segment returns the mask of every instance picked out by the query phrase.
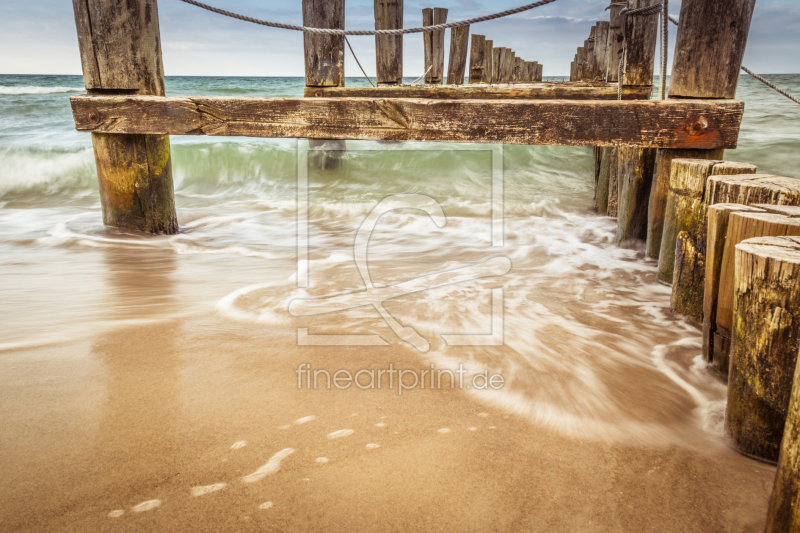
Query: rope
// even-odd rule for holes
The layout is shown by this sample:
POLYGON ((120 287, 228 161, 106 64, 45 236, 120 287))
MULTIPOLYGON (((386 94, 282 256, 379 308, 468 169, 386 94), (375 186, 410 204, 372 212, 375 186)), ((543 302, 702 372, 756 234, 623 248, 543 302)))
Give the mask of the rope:
POLYGON ((344 36, 345 41, 353 56, 360 69, 361 69, 362 73, 372 86, 373 87, 375 87, 370 78, 369 78, 361 65, 346 36, 344 36))
MULTIPOLYGON (((777 92, 782 95, 788 98, 794 102, 800 105, 800 99, 791 95, 784 90, 776 86, 764 78, 754 73, 744 66, 741 66, 741 69, 754 78, 763 83, 777 92)), ((676 25, 678 25, 678 20, 670 16, 668 19, 676 25)))
POLYGON ((669 38, 668 27, 669 21, 668 4, 668 0, 663 0, 663 9, 661 15, 662 29, 661 58, 659 86, 659 100, 667 100, 666 89, 667 68, 668 56, 669 38))
POLYGON ((353 30, 314 28, 266 21, 249 17, 224 10, 193 0, 179 0, 185 3, 222 15, 248 22, 270 27, 319 34, 350 35, 399 35, 444 30, 450 28, 459 27, 496 19, 516 14, 549 4, 557 0, 542 0, 516 8, 493 14, 462 21, 414 28, 406 29, 364 30, 353 30))
POLYGON ((762 77, 754 73, 745 67, 743 66, 740 68, 751 76, 760 81, 769 87, 798 104, 800 104, 800 99, 796 98, 785 91, 777 87, 762 77))
POLYGON ((424 78, 429 73, 433 66, 432 64, 425 72, 424 74, 412 82, 411 85, 413 85, 424 78))

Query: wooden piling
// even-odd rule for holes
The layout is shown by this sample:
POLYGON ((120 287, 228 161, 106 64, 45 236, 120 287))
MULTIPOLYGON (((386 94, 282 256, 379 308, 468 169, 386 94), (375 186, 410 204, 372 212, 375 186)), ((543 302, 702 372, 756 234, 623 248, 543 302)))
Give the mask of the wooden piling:
POLYGON ((577 56, 576 73, 576 81, 584 81, 585 59, 585 47, 578 47, 576 55, 577 56))
MULTIPOLYGON (((164 79, 157 4, 156 0, 73 0, 73 4, 85 87, 89 93, 109 93, 165 96, 164 79)), ((159 234, 174 234, 179 232, 174 197, 169 135, 141 135, 92 133, 92 140, 97 170, 104 225, 159 234)))
POLYGON ((590 30, 590 36, 585 42, 584 46, 586 55, 587 67, 585 74, 586 81, 593 81, 596 76, 595 38, 597 26, 593 26, 590 30))
MULTIPOLYGON (((792 389, 774 483, 769 505, 765 533, 774 533, 795 532, 800 530, 800 384, 800 365, 795 365, 792 389)), ((790 243, 783 239, 778 245, 782 248, 781 253, 800 256, 800 241, 792 239, 790 243)))
POLYGON ((594 79, 597 81, 606 81, 607 65, 607 57, 608 37, 610 26, 609 21, 598 21, 595 27, 595 37, 594 79))
POLYGON ((492 49, 492 83, 501 83, 501 69, 500 65, 501 61, 502 51, 501 47, 497 47, 492 49))
POLYGON ((509 50, 508 63, 507 70, 508 68, 507 83, 512 83, 512 84, 516 82, 515 75, 516 77, 515 67, 516 69, 516 54, 513 50, 509 50))
MULTIPOLYGON (((307 87, 343 87, 345 78, 344 67, 344 37, 339 35, 304 33, 305 74, 307 87)), ((331 29, 344 29, 344 12, 345 0, 302 0, 303 26, 331 29)))
MULTIPOLYGON (((688 231, 690 235, 699 237, 705 233, 706 213, 705 194, 707 182, 711 176, 726 175, 755 174, 758 167, 749 164, 725 161, 675 158, 671 162, 670 168, 669 189, 666 202, 658 266, 658 281, 672 285, 677 235, 682 231, 688 231)), ((664 154, 663 160, 668 154, 664 154)), ((700 248, 704 249, 703 243, 700 248)))
POLYGON ((611 147, 610 149, 608 161, 609 169, 609 191, 608 196, 607 215, 610 217, 618 217, 618 180, 617 176, 618 172, 618 147, 611 147))
MULTIPOLYGON (((382 86, 401 85, 403 74, 403 35, 375 35, 376 51, 376 63, 377 85, 382 86)), ((403 25, 403 0, 374 0, 375 30, 402 29, 403 25)))
POLYGON ((608 215, 609 207, 609 198, 612 170, 612 159, 613 148, 609 147, 600 148, 600 165, 598 179, 595 207, 600 215, 608 215))
POLYGON ((537 66, 537 72, 535 81, 539 82, 543 82, 543 65, 538 63, 537 62, 536 68, 537 66))
MULTIPOLYGON (((445 30, 436 30, 429 32, 423 32, 424 39, 425 71, 428 72, 425 79, 425 84, 442 84, 444 73, 444 44, 445 30)), ((444 8, 427 8, 423 10, 423 26, 437 25, 446 23, 448 10, 444 8)))
POLYGON ((486 50, 486 41, 485 36, 473 34, 471 38, 470 56, 469 63, 469 75, 468 84, 478 84, 485 83, 485 74, 484 70, 486 66, 486 60, 485 56, 486 50))
POLYGON ((648 228, 646 246, 646 256, 651 259, 658 260, 662 244, 663 229, 668 197, 670 189, 670 174, 673 159, 702 159, 721 160, 724 155, 724 150, 658 150, 656 158, 656 164, 648 207, 648 228))
POLYGON ((734 98, 754 7, 756 0, 684 0, 681 6, 669 92, 669 97, 704 98, 734 98))
POLYGON ((707 207, 706 264, 703 297, 703 321, 702 325, 703 333, 703 359, 721 373, 727 377, 730 345, 726 338, 715 335, 718 298, 722 262, 726 241, 729 216, 732 212, 764 212, 764 210, 739 204, 722 203, 707 207))
MULTIPOLYGON (((725 425, 737 448, 745 454, 771 461, 778 460, 788 412, 800 341, 800 262, 800 239, 767 237, 748 240, 736 246, 735 298, 733 339, 725 425)), ((752 217, 781 217, 777 215, 753 215, 752 217)))
MULTIPOLYGON (((635 240, 647 241, 647 212, 655 165, 656 151, 652 149, 640 148, 627 148, 619 151, 625 158, 619 168, 623 174, 619 176, 622 186, 618 190, 618 222, 617 243, 621 244, 635 240)), ((658 16, 634 16, 624 16, 625 33, 626 39, 623 51, 623 86, 651 86, 653 82, 653 75, 658 23, 658 16)), ((632 10, 657 4, 659 0, 629 0, 628 7, 632 10)))
POLYGON ((647 230, 647 208, 655 163, 655 149, 627 147, 619 150, 621 157, 619 164, 619 179, 622 185, 618 190, 618 227, 616 242, 618 246, 635 246, 634 241, 645 241, 647 230))
POLYGON ((606 79, 609 82, 618 82, 618 68, 623 57, 624 41, 624 16, 619 14, 623 7, 617 0, 612 0, 610 10, 610 20, 607 40, 608 44, 606 50, 606 66, 607 70, 606 79))
POLYGON ((469 25, 451 28, 451 40, 448 67, 447 83, 453 85, 463 85, 465 78, 465 71, 467 59, 469 31, 469 25))
POLYGON ((515 70, 514 83, 524 83, 523 68, 523 61, 521 57, 516 57, 515 60, 516 65, 515 66, 515 70))
POLYGON ((486 40, 484 56, 484 65, 483 76, 481 82, 487 84, 492 84, 494 81, 494 65, 493 44, 493 40, 486 40))

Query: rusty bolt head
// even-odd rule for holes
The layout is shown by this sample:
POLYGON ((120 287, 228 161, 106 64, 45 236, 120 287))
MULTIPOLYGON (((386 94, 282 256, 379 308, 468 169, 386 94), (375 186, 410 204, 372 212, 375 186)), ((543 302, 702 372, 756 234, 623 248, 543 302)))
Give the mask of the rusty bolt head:
POLYGON ((100 114, 98 110, 94 108, 90 108, 86 113, 86 118, 88 122, 95 124, 99 123, 101 118, 100 114))
POLYGON ((320 98, 318 97, 323 97, 324 95, 323 91, 319 90, 318 90, 314 92, 314 96, 320 98))
POLYGON ((685 130, 689 135, 693 136, 697 136, 701 135, 705 133, 709 126, 708 120, 702 116, 691 116, 686 122, 685 130))

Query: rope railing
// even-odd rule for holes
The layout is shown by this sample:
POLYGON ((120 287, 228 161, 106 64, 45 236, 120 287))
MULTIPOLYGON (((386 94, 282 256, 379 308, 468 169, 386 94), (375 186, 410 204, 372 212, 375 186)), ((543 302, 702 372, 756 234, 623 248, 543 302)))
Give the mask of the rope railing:
POLYGON ((464 26, 500 18, 520 13, 555 2, 557 0, 542 0, 512 9, 493 14, 456 22, 405 29, 363 30, 352 30, 317 28, 285 24, 262 20, 238 14, 211 6, 194 0, 179 0, 185 3, 222 15, 244 21, 275 28, 319 34, 350 35, 368 36, 373 35, 399 35, 435 31, 464 26))

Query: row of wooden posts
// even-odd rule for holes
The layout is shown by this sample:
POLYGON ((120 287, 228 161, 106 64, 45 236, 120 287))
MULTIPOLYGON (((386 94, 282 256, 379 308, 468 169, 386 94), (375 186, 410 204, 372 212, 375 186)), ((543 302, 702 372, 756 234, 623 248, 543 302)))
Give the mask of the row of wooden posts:
MULTIPOLYGON (((472 84, 513 83, 531 83, 542 80, 542 66, 537 62, 524 61, 508 48, 493 48, 493 42, 482 35, 473 35, 469 46, 469 25, 450 28, 450 49, 446 80, 449 85, 464 85, 468 53, 470 54, 469 61, 468 81, 472 84)), ((376 77, 379 86, 401 85, 403 76, 403 35, 381 35, 375 37, 376 51, 376 77)), ((431 86, 445 83, 444 57, 445 29, 423 32, 424 46, 424 82, 431 86)), ((374 0, 375 29, 401 29, 403 25, 403 0, 374 0)), ((422 10, 422 27, 447 23, 448 8, 427 8, 422 10)))
MULTIPOLYGON (((800 347, 800 179, 759 174, 755 165, 723 160, 724 150, 678 150, 614 147, 596 150, 596 209, 602 214, 618 218, 618 245, 638 247, 641 242, 648 258, 658 261, 658 281, 672 285, 671 311, 696 323, 703 330, 703 354, 706 361, 729 381, 725 422, 726 432, 736 448, 745 455, 779 464, 768 514, 768 533, 800 530, 800 369, 797 364, 800 347)), ((707 2, 683 0, 675 57, 695 57, 695 71, 690 80, 681 70, 682 62, 674 62, 669 98, 733 98, 755 0, 725 2, 726 9, 714 11, 716 16, 694 21, 687 17, 707 2), (697 53, 705 47, 717 55, 705 58, 697 53)), ((598 23, 572 65, 571 80, 579 81, 614 80, 618 65, 614 61, 618 29, 613 6, 610 24, 598 23), (605 41, 605 51, 597 48, 605 41)), ((652 82, 654 47, 641 51, 650 59, 648 70, 652 82)))
POLYGON ((570 67, 570 81, 597 81, 618 82, 618 69, 624 46, 624 18, 620 13, 622 6, 613 6, 611 10, 610 21, 599 21, 591 28, 589 38, 584 42, 584 46, 578 48, 570 67))

